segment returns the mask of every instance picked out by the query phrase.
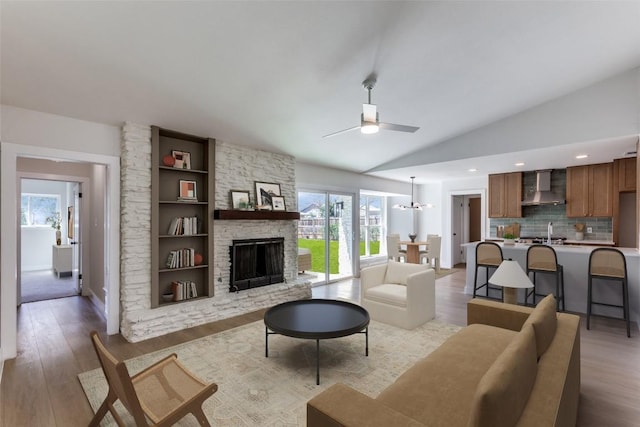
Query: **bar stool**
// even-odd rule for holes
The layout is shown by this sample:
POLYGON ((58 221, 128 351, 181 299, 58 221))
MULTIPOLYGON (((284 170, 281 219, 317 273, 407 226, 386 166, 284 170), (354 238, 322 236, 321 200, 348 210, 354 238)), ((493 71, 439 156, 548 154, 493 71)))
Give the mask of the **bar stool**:
POLYGON ((599 248, 592 251, 589 258, 588 295, 587 320, 587 329, 590 330, 590 318, 593 304, 618 308, 623 308, 623 320, 626 320, 627 330, 627 335, 630 339, 630 323, 629 306, 628 285, 626 264, 626 260, 622 252, 617 249, 611 248, 599 248), (623 301, 622 305, 593 301, 592 294, 593 278, 598 279, 614 281, 620 281, 622 288, 622 297, 623 301))
POLYGON ((480 242, 476 247, 476 262, 474 280, 474 288, 473 297, 475 298, 478 290, 485 287, 485 298, 496 299, 499 298, 489 297, 489 289, 498 290, 500 293, 499 301, 503 299, 503 288, 501 287, 490 286, 488 282, 489 277, 489 269, 493 268, 497 269, 503 261, 503 256, 501 248, 499 245, 493 242, 480 242), (481 266, 485 268, 487 281, 482 285, 478 286, 477 282, 478 270, 481 266))
POLYGON ((543 297, 548 294, 537 293, 536 282, 536 273, 551 274, 555 276, 555 296, 557 304, 557 311, 561 311, 560 306, 562 302, 562 311, 565 311, 565 299, 563 266, 558 264, 557 259, 557 255, 555 251, 551 246, 545 245, 540 245, 536 244, 529 247, 527 251, 526 264, 526 271, 528 277, 530 272, 533 272, 533 288, 525 293, 525 305, 528 305, 529 296, 532 296, 532 305, 536 306, 536 296, 543 297))

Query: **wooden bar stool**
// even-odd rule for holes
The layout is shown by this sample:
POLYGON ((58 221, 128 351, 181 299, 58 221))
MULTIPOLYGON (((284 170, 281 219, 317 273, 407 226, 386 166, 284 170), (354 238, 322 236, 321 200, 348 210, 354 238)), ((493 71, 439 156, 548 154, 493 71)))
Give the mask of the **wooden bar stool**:
POLYGON ((548 294, 537 293, 536 277, 536 273, 550 274, 554 276, 555 280, 555 295, 557 306, 557 311, 565 311, 564 290, 564 281, 563 266, 558 264, 557 259, 557 255, 555 251, 551 246, 543 245, 533 245, 528 248, 526 257, 527 275, 532 272, 533 274, 533 288, 525 294, 525 304, 528 305, 529 296, 532 296, 532 305, 536 306, 536 296, 544 297, 548 294), (560 307, 562 304, 562 310, 560 307))
POLYGON ((628 284, 626 264, 626 260, 623 253, 617 249, 611 248, 599 248, 592 251, 589 258, 588 295, 587 320, 587 329, 590 330, 590 318, 593 304, 618 308, 622 308, 623 312, 623 318, 626 322, 627 328, 627 336, 630 337, 630 324, 629 305, 628 284), (622 305, 593 301, 592 293, 593 279, 599 279, 609 281, 620 281, 622 289, 622 305))
POLYGON ((500 291, 500 296, 499 300, 502 301, 503 297, 503 287, 490 286, 488 282, 489 276, 489 269, 493 268, 497 269, 503 261, 503 256, 501 248, 499 245, 493 242, 480 242, 476 247, 476 262, 474 280, 474 288, 473 297, 476 298, 477 291, 485 287, 485 297, 492 299, 499 299, 489 296, 489 289, 500 291), (481 266, 485 268, 487 281, 479 287, 477 283, 478 270, 481 266))

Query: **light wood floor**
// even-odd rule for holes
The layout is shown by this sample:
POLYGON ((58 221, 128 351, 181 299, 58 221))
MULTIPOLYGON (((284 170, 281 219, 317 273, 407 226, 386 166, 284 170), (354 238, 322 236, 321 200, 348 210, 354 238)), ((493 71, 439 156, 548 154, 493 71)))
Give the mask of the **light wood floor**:
MULTIPOLYGON (((0 392, 0 422, 2 426, 60 426, 87 426, 93 414, 77 378, 78 373, 99 367, 99 363, 89 340, 89 332, 94 329, 104 330, 104 319, 86 298, 72 297, 61 299, 23 304, 18 312, 18 358, 5 362, 0 392)), ((592 318, 592 329, 587 332, 583 317, 581 335, 581 398, 578 426, 640 426, 640 332, 634 327, 631 339, 627 338, 623 323, 606 319, 592 318)), ((134 344, 126 342, 120 335, 111 336, 101 335, 108 347, 119 358, 129 358, 262 319, 264 310, 197 327, 134 344)), ((436 285, 437 319, 459 325, 466 325, 466 303, 470 297, 463 293, 465 275, 463 270, 439 279, 436 285)), ((313 288, 313 298, 342 298, 358 300, 360 282, 356 279, 313 288)))

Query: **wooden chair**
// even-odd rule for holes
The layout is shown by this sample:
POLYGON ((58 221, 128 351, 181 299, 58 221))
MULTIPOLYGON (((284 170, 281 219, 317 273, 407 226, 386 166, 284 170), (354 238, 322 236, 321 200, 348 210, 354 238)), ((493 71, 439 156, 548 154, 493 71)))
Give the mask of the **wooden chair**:
POLYGON ((215 383, 207 384, 196 377, 179 362, 176 354, 172 354, 131 377, 124 362, 118 360, 109 352, 101 341, 96 331, 91 331, 91 338, 109 386, 108 394, 88 426, 97 426, 109 410, 119 426, 125 425, 113 405, 118 398, 134 419, 136 426, 168 426, 172 425, 189 413, 193 414, 201 426, 210 426, 202 408, 203 402, 216 392, 218 387, 215 383), (150 419, 152 424, 147 423, 150 419))

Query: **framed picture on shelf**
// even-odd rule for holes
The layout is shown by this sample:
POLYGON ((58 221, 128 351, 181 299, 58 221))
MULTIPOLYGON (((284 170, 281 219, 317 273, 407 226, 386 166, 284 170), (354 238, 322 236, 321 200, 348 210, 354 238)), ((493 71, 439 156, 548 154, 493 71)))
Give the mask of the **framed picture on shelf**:
POLYGON ((176 150, 172 150, 171 153, 175 160, 173 167, 181 169, 191 169, 190 153, 188 152, 176 150))
POLYGON ((261 207, 263 209, 273 209, 272 200, 272 196, 280 196, 280 184, 275 183, 271 183, 261 182, 255 181, 256 199, 256 203, 257 207, 261 207))
POLYGON ((192 201, 196 201, 197 199, 196 185, 196 181, 186 180, 179 180, 179 195, 178 200, 192 201))
POLYGON ((230 190, 231 203, 232 209, 245 209, 249 208, 250 191, 234 190, 230 190))
POLYGON ((271 197, 272 207, 273 211, 286 211, 285 198, 282 196, 273 196, 271 197))

